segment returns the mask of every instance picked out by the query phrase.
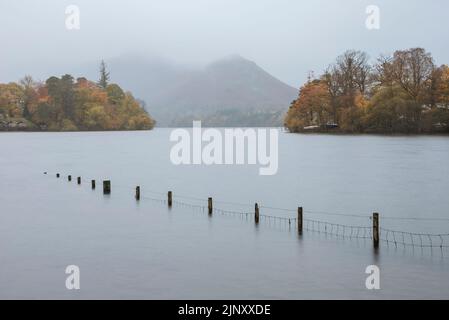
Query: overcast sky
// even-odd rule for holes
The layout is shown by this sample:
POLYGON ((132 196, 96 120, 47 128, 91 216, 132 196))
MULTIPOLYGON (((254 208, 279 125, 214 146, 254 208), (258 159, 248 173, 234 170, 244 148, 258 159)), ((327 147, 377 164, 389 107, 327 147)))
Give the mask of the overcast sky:
POLYGON ((449 63, 449 0, 416 1, 392 0, 307 0, 161 0, 157 1, 141 0, 74 0, 70 1, 52 0, 0 0, 0 82, 14 81, 28 73, 41 80, 52 73, 59 75, 79 65, 122 55, 136 54, 161 56, 183 64, 202 65, 230 54, 239 54, 255 62, 272 74, 287 83, 297 87, 306 79, 308 70, 315 70, 318 74, 338 55, 347 49, 358 49, 366 51, 373 58, 382 53, 390 53, 396 49, 420 46, 431 52, 438 64, 449 63), (72 3, 80 8, 80 30, 67 30, 65 24, 65 8, 72 3), (365 26, 367 5, 377 5, 380 9, 380 30, 368 30, 365 26))

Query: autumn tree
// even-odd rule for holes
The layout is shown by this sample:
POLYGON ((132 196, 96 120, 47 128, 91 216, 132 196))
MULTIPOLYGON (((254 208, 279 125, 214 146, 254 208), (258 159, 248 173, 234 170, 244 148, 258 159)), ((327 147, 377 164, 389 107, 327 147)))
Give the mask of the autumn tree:
POLYGON ((375 65, 371 66, 365 53, 353 50, 347 51, 337 58, 335 63, 331 64, 317 82, 308 81, 301 89, 298 98, 290 107, 285 120, 286 127, 292 131, 300 131, 309 125, 318 125, 323 127, 323 120, 327 118, 336 122, 341 132, 359 132, 410 133, 449 131, 449 70, 448 66, 435 67, 431 54, 420 48, 412 48, 405 50, 398 50, 393 55, 381 56, 375 65), (325 113, 321 112, 323 104, 321 98, 325 99, 326 103, 325 113), (325 95, 323 89, 327 91, 325 95))
POLYGON ((406 50, 399 50, 394 53, 392 57, 384 57, 378 64, 377 69, 380 74, 379 78, 382 85, 399 85, 409 96, 413 100, 417 102, 423 102, 423 99, 426 95, 433 72, 435 68, 431 54, 420 48, 413 48, 406 50))
POLYGON ((31 109, 35 108, 37 105, 37 101, 38 95, 36 91, 36 84, 31 76, 27 75, 22 79, 19 82, 22 88, 23 94, 23 101, 22 105, 23 111, 23 117, 28 118, 31 116, 31 109))
POLYGON ((300 131, 303 127, 313 125, 324 125, 333 118, 331 108, 330 97, 326 83, 320 80, 314 80, 305 84, 300 90, 298 99, 294 101, 289 110, 285 119, 285 125, 292 131, 300 131))
POLYGON ((74 114, 74 80, 71 75, 65 74, 60 79, 54 76, 47 79, 46 84, 48 88, 48 92, 53 102, 57 108, 61 109, 62 113, 61 116, 65 116, 71 118, 74 114))
POLYGON ((418 124, 414 116, 420 108, 400 86, 397 85, 393 86, 383 86, 379 87, 368 104, 368 111, 365 116, 364 123, 365 130, 368 132, 389 133, 412 133, 418 131, 418 124))
POLYGON ((322 80, 326 83, 326 87, 328 91, 329 95, 331 111, 332 115, 332 120, 334 123, 338 122, 338 118, 339 98, 341 94, 340 81, 340 74, 335 67, 330 67, 332 68, 328 68, 322 78, 322 80))
POLYGON ((155 122, 141 106, 137 100, 129 93, 125 93, 117 84, 109 84, 104 88, 85 78, 81 77, 75 81, 71 75, 66 74, 60 77, 53 76, 47 79, 45 83, 36 83, 28 75, 18 83, 0 84, 0 120, 7 118, 19 118, 22 123, 27 120, 31 121, 33 128, 39 128, 43 130, 65 131, 84 130, 136 130, 153 128, 155 122))
POLYGON ((336 62, 329 66, 321 78, 326 84, 328 89, 333 118, 333 122, 342 122, 340 117, 343 113, 348 114, 354 114, 358 112, 357 107, 357 100, 361 96, 365 96, 368 92, 372 79, 371 71, 373 67, 369 64, 367 54, 361 51, 349 50, 337 57, 336 62), (344 108, 349 108, 354 109, 347 111, 343 112, 344 108))
POLYGON ((119 104, 125 96, 125 94, 121 88, 116 84, 109 84, 108 86, 107 84, 106 90, 108 98, 113 104, 119 104))
POLYGON ((437 104, 447 108, 449 107, 449 68, 447 65, 443 65, 437 70, 439 70, 438 75, 439 78, 436 84, 435 93, 436 91, 436 97, 435 99, 437 104))
POLYGON ((449 68, 447 65, 443 65, 436 69, 433 75, 431 90, 431 96, 433 104, 431 110, 427 114, 426 121, 427 127, 425 128, 427 132, 438 131, 442 131, 449 132, 449 68))
POLYGON ((10 83, 6 84, 0 84, 0 113, 7 117, 18 117, 22 116, 23 96, 23 91, 20 85, 16 83, 10 83))
POLYGON ((338 57, 336 62, 334 65, 334 70, 339 76, 337 77, 341 90, 341 95, 355 97, 358 93, 365 94, 367 88, 371 67, 368 62, 368 58, 367 54, 360 51, 350 50, 338 57))

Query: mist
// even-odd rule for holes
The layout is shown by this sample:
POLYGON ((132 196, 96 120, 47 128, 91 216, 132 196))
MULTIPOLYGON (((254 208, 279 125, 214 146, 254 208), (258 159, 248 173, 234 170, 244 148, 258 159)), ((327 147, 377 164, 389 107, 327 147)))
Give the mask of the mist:
MULTIPOLYGON (((339 54, 350 48, 366 51, 373 60, 380 54, 387 54, 399 49, 421 46, 432 53, 436 63, 442 63, 449 54, 449 22, 446 17, 449 7, 449 3, 443 0, 427 1, 362 1, 358 0, 338 1, 327 0, 315 1, 257 0, 239 1, 235 0, 149 1, 128 0, 102 1, 1 0, 0 5, 0 36, 3 41, 0 52, 0 82, 16 81, 27 73, 40 80, 54 74, 58 75, 79 70, 82 65, 94 65, 102 59, 107 60, 123 56, 159 57, 186 66, 203 66, 228 54, 238 54, 254 62, 284 82, 297 88, 304 82, 310 69, 320 74, 339 54), (80 30, 68 30, 65 25, 65 10, 68 5, 77 5, 80 10, 80 30), (380 30, 369 30, 365 27, 366 7, 373 4, 380 8, 380 30)), ((114 70, 110 72, 114 81, 114 70)))

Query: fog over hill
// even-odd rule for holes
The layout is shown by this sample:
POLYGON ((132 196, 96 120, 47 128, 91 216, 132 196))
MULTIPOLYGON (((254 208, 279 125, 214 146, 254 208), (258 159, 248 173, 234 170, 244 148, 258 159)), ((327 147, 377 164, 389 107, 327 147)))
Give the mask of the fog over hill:
MULTIPOLYGON (((280 81, 262 69, 257 64, 238 55, 232 55, 214 62, 203 68, 188 68, 160 58, 150 57, 124 56, 106 61, 111 73, 111 81, 119 84, 133 93, 135 97, 145 101, 146 108, 157 122, 157 126, 192 126, 192 120, 202 120, 204 126, 281 126, 283 122, 283 117, 291 102, 296 98, 298 93, 296 89, 280 81)), ((96 71, 95 66, 89 66, 90 72, 96 71)))

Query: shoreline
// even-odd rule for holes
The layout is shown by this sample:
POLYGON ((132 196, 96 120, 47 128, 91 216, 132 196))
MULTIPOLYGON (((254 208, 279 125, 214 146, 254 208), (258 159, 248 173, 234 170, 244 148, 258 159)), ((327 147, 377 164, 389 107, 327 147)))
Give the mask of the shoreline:
MULTIPOLYGON (((420 133, 395 133, 369 132, 351 133, 347 132, 313 131, 308 132, 304 131, 296 132, 292 132, 282 127, 275 127, 265 126, 257 127, 253 126, 231 127, 220 127, 203 127, 206 128, 225 129, 228 128, 275 128, 279 129, 282 133, 291 134, 305 135, 342 136, 374 136, 397 137, 411 137, 432 136, 436 136, 449 137, 449 132, 420 133)), ((57 130, 0 130, 0 134, 5 133, 79 133, 102 132, 131 132, 152 131, 156 129, 191 129, 191 127, 154 127, 151 129, 142 129, 120 130, 75 130, 71 131, 69 130, 65 131, 57 130)))

